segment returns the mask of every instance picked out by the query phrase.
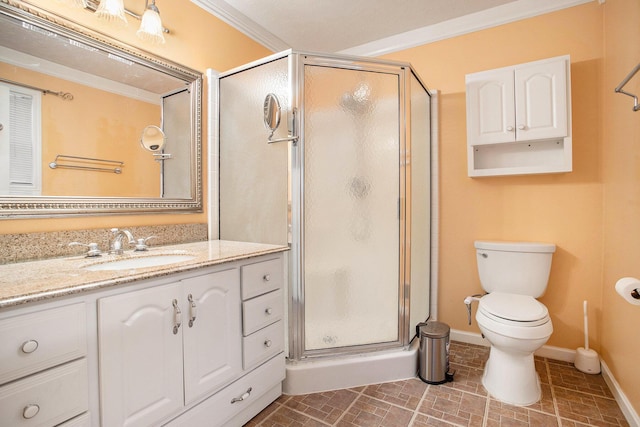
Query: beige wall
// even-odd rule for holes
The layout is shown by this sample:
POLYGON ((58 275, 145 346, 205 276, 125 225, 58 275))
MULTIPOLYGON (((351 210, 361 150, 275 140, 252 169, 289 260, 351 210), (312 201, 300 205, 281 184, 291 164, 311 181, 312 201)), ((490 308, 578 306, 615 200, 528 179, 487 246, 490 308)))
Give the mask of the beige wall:
MULTIPOLYGON (((100 22, 89 12, 68 6, 63 2, 48 0, 27 0, 32 4, 49 10, 142 49, 146 50, 175 62, 180 63, 204 73, 207 68, 224 71, 273 53, 189 1, 161 0, 157 2, 164 24, 173 33, 166 37, 166 45, 155 45, 144 43, 135 36, 138 24, 133 18, 129 18, 129 23, 127 27, 111 26, 100 22)), ((94 228, 173 224, 207 223, 206 179, 204 179, 205 189, 205 210, 202 214, 176 215, 140 215, 50 219, 4 220, 0 221, 0 234, 44 231, 75 230, 94 228)), ((207 118, 206 78, 203 93, 203 171, 207 170, 207 118)), ((141 13, 144 3, 136 0, 125 0, 125 6, 135 12, 141 13)))
MULTIPOLYGON (((640 3, 636 0, 608 0, 604 6, 605 55, 603 79, 603 107, 604 126, 602 152, 604 191, 604 270, 602 291, 601 338, 601 354, 638 413, 640 413, 640 372, 638 365, 640 358, 640 307, 630 305, 622 300, 614 290, 614 284, 619 278, 627 276, 640 277, 640 111, 632 112, 633 99, 621 94, 616 94, 613 90, 640 60, 640 3)), ((626 91, 640 95, 640 72, 625 87, 626 91)))
MULTIPOLYGON (((463 297, 481 291, 477 274, 473 240, 480 239, 547 241, 557 245, 547 292, 541 299, 551 313, 554 329, 549 345, 572 349, 583 345, 582 324, 582 300, 590 303, 590 345, 600 353, 636 410, 640 412, 640 371, 636 368, 640 351, 640 310, 622 301, 613 290, 616 279, 628 275, 640 276, 640 113, 631 113, 632 99, 613 93, 613 89, 640 59, 640 6, 636 0, 608 0, 604 5, 594 2, 541 16, 391 54, 387 58, 411 62, 430 88, 440 90, 440 269, 438 306, 439 318, 458 330, 479 332, 476 322, 468 327, 463 297), (571 54, 573 155, 573 173, 511 177, 468 178, 466 166, 465 74, 564 54, 571 54)), ((629 88, 640 94, 639 75, 629 88)))

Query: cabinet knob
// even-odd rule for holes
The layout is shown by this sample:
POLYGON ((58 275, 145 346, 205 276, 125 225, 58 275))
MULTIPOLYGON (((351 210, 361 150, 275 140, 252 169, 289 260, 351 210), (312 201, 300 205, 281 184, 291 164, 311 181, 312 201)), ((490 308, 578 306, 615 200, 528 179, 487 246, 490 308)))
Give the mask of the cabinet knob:
POLYGON ((521 130, 525 130, 526 128, 526 126, 522 124, 518 126, 518 129, 521 130))
POLYGON ((265 339, 264 346, 268 348, 269 347, 271 347, 272 343, 272 341, 268 339, 266 341, 265 339))
POLYGON ((32 353, 37 350, 39 343, 35 340, 27 340, 29 341, 24 342, 21 348, 22 352, 26 354, 32 353))
POLYGON ((266 274, 263 276, 263 280, 268 282, 269 280, 270 282, 270 274, 266 274))
POLYGON ((513 126, 508 126, 507 125, 506 130, 510 132, 514 131, 514 130, 513 126))
POLYGON ((265 312, 267 315, 271 315, 273 313, 273 309, 269 307, 270 308, 267 308, 266 307, 265 312))
POLYGON ((35 404, 28 404, 23 410, 23 418, 28 419, 30 419, 34 417, 38 414, 40 409, 39 405, 35 404))

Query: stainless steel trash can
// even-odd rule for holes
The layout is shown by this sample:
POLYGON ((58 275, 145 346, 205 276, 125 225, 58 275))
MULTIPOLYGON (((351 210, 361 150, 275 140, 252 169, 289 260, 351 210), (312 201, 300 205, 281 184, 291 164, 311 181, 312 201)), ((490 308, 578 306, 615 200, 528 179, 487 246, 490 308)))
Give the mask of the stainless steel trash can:
POLYGON ((449 370, 449 345, 450 327, 445 323, 434 321, 417 324, 417 334, 420 340, 419 345, 419 375, 420 379, 429 384, 441 384, 446 382, 453 381, 453 374, 449 370))

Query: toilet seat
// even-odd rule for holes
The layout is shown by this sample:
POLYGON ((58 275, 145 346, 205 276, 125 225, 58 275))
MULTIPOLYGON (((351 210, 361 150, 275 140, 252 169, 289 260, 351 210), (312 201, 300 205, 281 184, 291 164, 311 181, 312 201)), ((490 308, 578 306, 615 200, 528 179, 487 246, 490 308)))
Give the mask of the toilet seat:
POLYGON ((533 327, 542 325, 546 323, 550 320, 548 311, 546 307, 531 296, 498 292, 493 292, 482 297, 479 302, 478 308, 478 312, 490 319, 498 323, 506 325, 522 327, 533 327))

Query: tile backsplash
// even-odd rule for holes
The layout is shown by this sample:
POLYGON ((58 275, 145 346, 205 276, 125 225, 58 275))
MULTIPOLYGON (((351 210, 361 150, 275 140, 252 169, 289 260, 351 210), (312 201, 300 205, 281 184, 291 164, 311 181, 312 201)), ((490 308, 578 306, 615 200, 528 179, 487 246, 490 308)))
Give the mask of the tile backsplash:
MULTIPOLYGON (((97 229, 13 234, 0 235, 0 264, 4 264, 50 258, 78 255, 86 252, 87 248, 82 246, 68 247, 69 242, 97 243, 101 251, 107 251, 111 235, 110 228, 97 229)), ((136 239, 157 236, 148 242, 149 247, 208 240, 207 224, 179 224, 175 225, 143 226, 122 227, 130 231, 136 239)))

